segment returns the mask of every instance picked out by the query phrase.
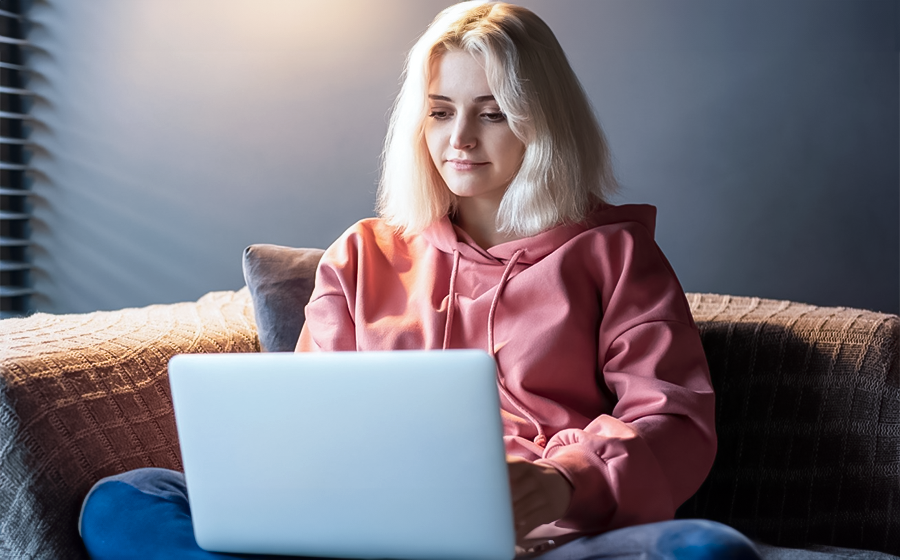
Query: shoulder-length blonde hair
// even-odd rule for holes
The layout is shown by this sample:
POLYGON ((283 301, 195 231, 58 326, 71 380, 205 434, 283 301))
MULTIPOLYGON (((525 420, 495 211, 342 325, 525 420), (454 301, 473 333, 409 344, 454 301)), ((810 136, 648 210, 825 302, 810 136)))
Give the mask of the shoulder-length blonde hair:
POLYGON ((406 232, 417 233, 456 208, 456 200, 435 168, 425 142, 424 126, 427 115, 427 97, 432 61, 447 51, 465 51, 483 59, 489 86, 513 133, 526 145, 522 163, 503 196, 497 219, 497 230, 528 237, 561 223, 580 222, 618 187, 611 166, 608 145, 585 93, 552 31, 537 15, 523 7, 502 3, 468 1, 445 8, 435 19, 408 53, 400 92, 394 104, 382 157, 382 172, 378 191, 377 212, 386 222, 406 232))

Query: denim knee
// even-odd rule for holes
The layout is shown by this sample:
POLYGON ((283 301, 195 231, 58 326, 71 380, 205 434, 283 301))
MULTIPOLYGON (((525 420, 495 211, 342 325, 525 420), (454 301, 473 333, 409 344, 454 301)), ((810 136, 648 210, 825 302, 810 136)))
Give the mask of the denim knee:
POLYGON ((169 469, 157 468, 141 468, 103 478, 95 483, 84 498, 79 516, 78 525, 79 534, 82 535, 82 523, 85 509, 89 501, 96 490, 105 484, 112 482, 124 483, 146 494, 154 495, 177 504, 182 507, 188 508, 187 491, 183 474, 169 469))
POLYGON ((664 557, 680 560, 709 560, 720 559, 743 560, 760 560, 760 555, 751 541, 738 531, 726 525, 709 520, 696 519, 692 520, 679 520, 670 523, 657 541, 658 550, 664 557))

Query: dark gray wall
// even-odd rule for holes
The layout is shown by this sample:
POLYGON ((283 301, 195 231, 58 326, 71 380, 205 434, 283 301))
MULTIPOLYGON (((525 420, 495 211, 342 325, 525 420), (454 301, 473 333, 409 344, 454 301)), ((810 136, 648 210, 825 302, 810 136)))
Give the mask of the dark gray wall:
MULTIPOLYGON (((46 312, 76 312, 196 299, 207 291, 241 287, 240 254, 245 245, 261 242, 324 247, 354 221, 372 214, 379 152, 405 51, 445 2, 430 0, 332 0, 325 2, 293 0, 45 0, 32 7, 35 77, 30 85, 40 93, 34 107, 35 224, 36 308, 46 312)), ((648 202, 659 206, 658 238, 687 290, 750 295, 897 312, 900 270, 900 170, 898 14, 897 1, 787 1, 721 2, 714 0, 533 0, 520 2, 543 16, 557 34, 590 95, 612 144, 623 192, 617 202, 648 202)))

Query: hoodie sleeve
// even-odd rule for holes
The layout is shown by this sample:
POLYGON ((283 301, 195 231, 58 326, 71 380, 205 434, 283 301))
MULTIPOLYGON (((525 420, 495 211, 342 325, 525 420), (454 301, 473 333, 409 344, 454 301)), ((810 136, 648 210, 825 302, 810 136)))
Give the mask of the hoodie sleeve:
POLYGON ((708 473, 715 455, 714 398, 705 355, 684 294, 675 274, 645 227, 634 224, 617 232, 593 257, 599 265, 600 293, 603 315, 599 328, 598 366, 604 386, 614 397, 615 406, 610 414, 601 414, 582 429, 564 429, 552 436, 538 462, 556 467, 570 482, 574 489, 569 509, 557 526, 585 531, 601 531, 674 518, 676 508, 697 490, 708 473))
POLYGON ((315 286, 305 310, 306 320, 302 328, 296 348, 296 352, 335 351, 357 351, 356 330, 354 316, 357 270, 356 236, 352 234, 352 228, 325 251, 319 263, 316 274, 315 286), (315 329, 310 329, 309 325, 315 325, 315 329))

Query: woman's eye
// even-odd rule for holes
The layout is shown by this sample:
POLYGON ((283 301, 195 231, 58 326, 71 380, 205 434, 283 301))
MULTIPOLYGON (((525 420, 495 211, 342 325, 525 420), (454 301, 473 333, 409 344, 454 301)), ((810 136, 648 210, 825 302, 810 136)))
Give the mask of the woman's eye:
POLYGON ((506 115, 501 112, 490 112, 488 113, 484 113, 482 114, 485 119, 490 122, 502 122, 506 120, 506 115))
POLYGON ((433 119, 442 120, 449 118, 449 113, 446 111, 436 110, 432 110, 428 116, 433 119))

